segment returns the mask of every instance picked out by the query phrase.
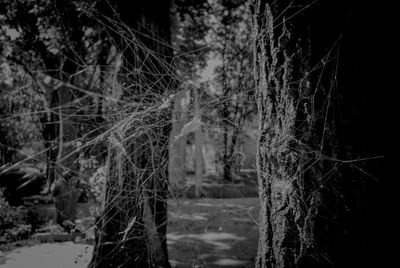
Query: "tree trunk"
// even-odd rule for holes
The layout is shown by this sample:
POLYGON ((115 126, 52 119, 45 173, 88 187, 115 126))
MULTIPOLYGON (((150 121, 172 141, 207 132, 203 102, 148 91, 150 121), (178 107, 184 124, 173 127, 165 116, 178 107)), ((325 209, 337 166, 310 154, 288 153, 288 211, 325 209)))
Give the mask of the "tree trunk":
POLYGON ((169 179, 170 187, 172 192, 177 193, 185 186, 185 168, 186 142, 186 136, 182 135, 179 139, 175 140, 175 137, 179 135, 181 131, 183 126, 187 123, 188 107, 189 91, 182 91, 177 94, 174 104, 174 110, 173 115, 171 136, 169 150, 169 179))
MULTIPOLYGON (((74 95, 71 88, 66 85, 63 85, 57 89, 58 96, 59 124, 59 145, 57 162, 59 167, 62 167, 63 171, 66 171, 74 177, 79 176, 78 160, 78 153, 75 141, 78 137, 78 131, 79 127, 75 115, 77 108, 74 102, 74 95)), ((60 81, 73 84, 71 76, 77 71, 77 66, 75 61, 73 61, 74 55, 69 55, 65 61, 60 77, 60 81)))
POLYGON ((302 140, 298 141, 298 132, 296 122, 300 114, 295 103, 299 100, 298 96, 306 92, 304 84, 294 82, 300 77, 307 59, 296 58, 295 49, 306 50, 307 46, 297 48, 298 42, 292 30, 291 24, 286 20, 285 8, 290 4, 286 1, 276 3, 272 1, 255 0, 253 19, 255 44, 254 53, 256 92, 258 112, 260 120, 259 125, 259 134, 257 150, 257 161, 259 196, 261 204, 260 217, 260 233, 256 267, 297 267, 311 244, 312 236, 309 232, 312 227, 308 223, 315 213, 312 206, 305 209, 301 207, 303 195, 302 188, 304 176, 302 170, 304 164, 301 144, 302 140))
POLYGON ((106 196, 103 214, 98 224, 98 230, 93 257, 89 267, 170 267, 166 242, 167 222, 168 166, 168 144, 171 125, 171 113, 169 108, 165 109, 160 108, 160 102, 175 85, 169 74, 175 72, 171 66, 172 54, 170 46, 170 20, 169 15, 170 1, 157 2, 152 0, 136 2, 133 8, 126 2, 119 2, 115 4, 115 9, 118 13, 118 19, 125 24, 123 28, 129 30, 119 32, 115 37, 118 48, 123 54, 125 71, 121 81, 127 85, 131 85, 129 90, 124 91, 123 100, 133 102, 127 109, 133 109, 132 114, 139 114, 144 110, 140 117, 117 118, 126 122, 124 127, 112 132, 109 139, 110 145, 110 158, 109 175, 107 179, 106 196), (123 152, 121 159, 116 157, 117 149, 123 152), (131 42, 126 42, 125 36, 119 35, 129 35, 131 42), (151 215, 145 215, 147 211, 151 211, 151 215), (152 223, 148 223, 145 219, 151 219, 152 223), (149 209, 145 209, 147 200, 149 209), (157 13, 153 8, 157 7, 157 13))
MULTIPOLYGON (((200 195, 201 185, 203 177, 203 149, 204 139, 202 130, 201 125, 196 129, 195 134, 195 195, 196 197, 200 197, 200 195)), ((196 116, 201 119, 201 113, 199 105, 199 101, 198 90, 197 88, 193 88, 194 96, 195 116, 196 116)))
POLYGON ((381 250, 372 249, 370 240, 383 241, 370 233, 383 223, 375 218, 383 206, 381 188, 369 179, 366 170, 380 178, 383 173, 383 162, 374 157, 383 154, 383 149, 378 147, 383 141, 382 124, 376 113, 382 112, 372 108, 379 99, 376 89, 380 83, 363 77, 380 77, 368 66, 373 66, 373 56, 379 55, 369 37, 370 29, 376 27, 371 9, 366 14, 363 3, 349 4, 345 1, 291 1, 256 0, 253 7, 254 51, 254 65, 258 112, 260 117, 257 159, 259 193, 261 205, 260 218, 260 237, 256 267, 364 267, 374 260, 378 263, 385 260, 373 256, 381 250), (357 159, 369 157, 368 161, 357 161, 356 167, 352 163, 357 159), (371 257, 363 259, 366 251, 371 257), (373 187, 371 194, 364 190, 373 187), (370 207, 376 211, 366 213, 370 207), (372 142, 379 136, 379 141, 372 142))
POLYGON ((229 151, 230 153, 229 146, 229 135, 228 131, 229 131, 227 126, 224 126, 223 141, 224 148, 223 149, 223 157, 222 161, 223 169, 223 178, 225 182, 230 182, 232 181, 231 166, 230 158, 229 151))
MULTIPOLYGON (((76 206, 79 194, 75 187, 80 174, 78 164, 79 153, 76 144, 76 140, 78 137, 78 124, 75 116, 77 109, 74 99, 74 95, 71 88, 63 84, 53 93, 57 94, 58 118, 58 148, 49 151, 51 157, 55 150, 57 151, 56 162, 56 168, 58 179, 56 186, 60 191, 52 193, 56 201, 57 221, 62 227, 65 220, 75 221, 76 216, 76 206)), ((72 75, 77 71, 77 67, 76 63, 73 59, 74 55, 70 54, 63 64, 62 72, 60 72, 60 83, 72 84, 72 75)), ((52 159, 49 159, 52 165, 52 159)), ((54 172, 51 168, 50 172, 54 172)), ((67 228, 68 226, 63 226, 67 228)))
MULTIPOLYGON (((46 175, 48 187, 48 192, 50 192, 51 186, 55 182, 56 178, 56 166, 58 151, 58 123, 59 119, 55 112, 48 111, 46 115, 41 118, 42 130, 42 136, 44 141, 44 145, 46 150, 46 175)), ((52 110, 57 106, 58 102, 58 95, 55 91, 51 93, 50 101, 50 105, 49 109, 52 110)))

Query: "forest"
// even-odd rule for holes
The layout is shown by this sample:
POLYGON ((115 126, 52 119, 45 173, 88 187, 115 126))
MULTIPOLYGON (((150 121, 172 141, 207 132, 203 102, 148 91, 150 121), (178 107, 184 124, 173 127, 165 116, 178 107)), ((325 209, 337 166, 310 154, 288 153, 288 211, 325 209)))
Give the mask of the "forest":
POLYGON ((397 249, 387 241, 397 243, 396 194, 399 183, 391 178, 385 159, 387 140, 385 119, 391 115, 383 107, 387 98, 385 80, 390 73, 380 74, 384 68, 380 34, 382 30, 375 6, 362 1, 326 0, 135 0, 0 0, 0 267, 86 267, 90 268, 133 267, 264 267, 268 268, 355 267, 395 267, 389 261, 397 255, 397 249))

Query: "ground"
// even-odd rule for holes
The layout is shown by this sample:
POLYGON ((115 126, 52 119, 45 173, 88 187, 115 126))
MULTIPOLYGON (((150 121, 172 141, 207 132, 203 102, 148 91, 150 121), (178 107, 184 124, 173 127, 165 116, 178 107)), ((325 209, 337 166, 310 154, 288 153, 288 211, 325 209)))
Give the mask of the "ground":
POLYGON ((193 267, 196 265, 203 267, 254 267, 254 259, 257 251, 258 233, 257 223, 259 207, 259 203, 257 198, 237 198, 235 199, 209 199, 187 200, 179 202, 171 202, 168 235, 167 234, 170 256, 170 260, 178 262, 178 267, 193 267))
POLYGON ((85 244, 76 244, 72 242, 65 242, 63 243, 48 243, 40 244, 30 247, 19 248, 14 250, 6 255, 6 264, 0 266, 2 268, 82 268, 86 267, 90 260, 93 246, 85 244))
MULTIPOLYGON (((257 250, 258 232, 257 222, 258 218, 259 203, 257 198, 245 198, 219 199, 204 198, 200 199, 190 199, 170 200, 169 209, 168 241, 171 264, 176 267, 253 267, 257 250)), ((90 260, 93 247, 88 244, 68 242, 62 243, 46 243, 28 247, 18 248, 10 252, 5 252, 6 262, 0 268, 81 268, 86 267, 90 260)))

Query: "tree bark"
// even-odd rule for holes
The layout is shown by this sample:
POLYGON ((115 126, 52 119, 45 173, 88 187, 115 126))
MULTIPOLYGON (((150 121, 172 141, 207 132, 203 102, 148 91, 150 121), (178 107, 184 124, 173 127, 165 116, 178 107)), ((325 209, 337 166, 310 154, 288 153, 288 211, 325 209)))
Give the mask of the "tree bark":
POLYGON ((372 196, 365 190, 376 184, 367 179, 366 170, 379 177, 379 169, 382 173, 382 163, 378 160, 360 161, 356 167, 351 164, 353 160, 342 161, 338 159, 358 159, 365 155, 373 156, 383 154, 372 141, 376 137, 383 137, 380 129, 378 121, 373 119, 377 110, 366 108, 374 105, 380 94, 376 94, 376 86, 365 76, 376 77, 368 66, 373 57, 365 57, 366 51, 374 51, 368 37, 375 22, 369 19, 374 12, 365 13, 362 3, 350 5, 344 1, 282 1, 256 0, 253 5, 254 53, 254 67, 258 112, 260 116, 257 161, 259 192, 261 205, 260 220, 260 237, 256 267, 355 267, 369 265, 373 257, 361 261, 364 252, 372 252, 365 245, 372 236, 370 226, 380 225, 380 220, 365 217, 365 210, 376 205, 381 199, 379 187, 374 188, 372 196))
POLYGON ((302 208, 303 196, 302 187, 304 180, 302 169, 304 164, 301 143, 298 138, 299 132, 296 123, 300 114, 296 105, 300 96, 305 97, 307 90, 304 84, 294 82, 303 75, 302 71, 306 64, 307 58, 303 59, 298 50, 302 51, 306 50, 307 46, 299 48, 297 38, 290 22, 286 20, 285 8, 289 6, 288 0, 279 2, 256 0, 253 12, 254 39, 255 40, 254 52, 256 94, 259 119, 259 134, 257 150, 257 162, 259 195, 261 204, 259 245, 256 263, 256 267, 297 267, 304 256, 310 247, 312 238, 310 223, 315 213, 313 206, 302 208))

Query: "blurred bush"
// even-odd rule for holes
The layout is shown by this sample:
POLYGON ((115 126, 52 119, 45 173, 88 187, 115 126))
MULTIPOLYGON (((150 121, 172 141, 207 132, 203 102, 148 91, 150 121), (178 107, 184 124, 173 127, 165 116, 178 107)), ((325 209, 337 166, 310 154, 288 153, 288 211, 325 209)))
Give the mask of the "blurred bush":
POLYGON ((28 239, 34 230, 40 227, 44 222, 39 218, 38 214, 24 206, 11 206, 6 200, 3 195, 3 192, 0 188, 0 244, 2 244, 20 240, 28 239))

